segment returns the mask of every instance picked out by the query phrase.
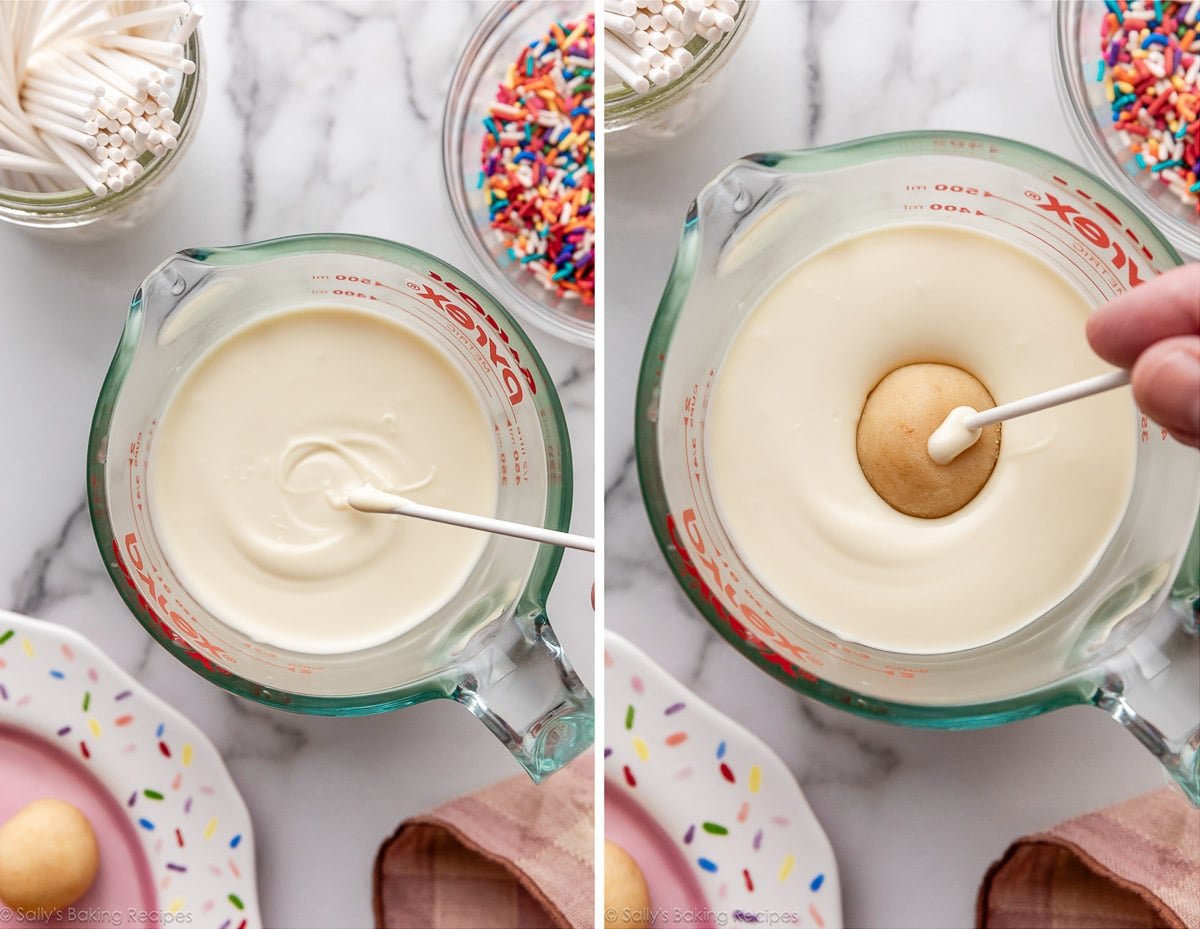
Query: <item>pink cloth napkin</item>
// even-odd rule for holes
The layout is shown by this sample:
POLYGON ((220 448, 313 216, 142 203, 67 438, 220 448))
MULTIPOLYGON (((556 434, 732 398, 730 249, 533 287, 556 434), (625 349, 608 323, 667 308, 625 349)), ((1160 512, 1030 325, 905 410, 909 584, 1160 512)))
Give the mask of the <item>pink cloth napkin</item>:
POLYGON ((1200 813, 1175 788, 1165 788, 1118 805, 1071 819, 1048 831, 1021 838, 987 872, 977 900, 977 927, 988 929, 1200 929, 1200 813))
POLYGON ((378 852, 374 875, 374 905, 376 924, 380 929, 583 929, 594 922, 594 781, 592 753, 588 752, 538 786, 522 775, 448 803, 430 812, 404 821, 378 852))

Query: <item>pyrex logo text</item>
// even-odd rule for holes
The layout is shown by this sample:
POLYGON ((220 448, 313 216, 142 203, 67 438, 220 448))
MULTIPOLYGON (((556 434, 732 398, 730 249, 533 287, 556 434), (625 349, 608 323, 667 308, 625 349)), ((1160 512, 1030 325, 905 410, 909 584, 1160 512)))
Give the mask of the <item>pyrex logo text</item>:
POLYGON ((428 284, 409 281, 408 286, 420 298, 434 305, 464 330, 475 333, 474 340, 479 347, 487 351, 488 359, 504 384, 512 405, 515 406, 524 400, 526 384, 531 394, 536 394, 536 384, 530 369, 520 366, 518 352, 509 345, 509 337, 492 316, 472 297, 452 282, 444 279, 435 272, 429 271, 429 277, 451 291, 453 297, 440 293, 428 284), (506 352, 502 353, 496 339, 464 309, 452 300, 456 299, 467 304, 484 321, 507 348, 506 352), (505 355, 511 355, 513 363, 505 355))
POLYGON ((667 531, 688 575, 696 581, 702 596, 743 641, 751 643, 766 661, 778 667, 792 677, 802 677, 812 681, 816 680, 812 673, 799 666, 801 662, 819 666, 822 662, 807 649, 792 642, 773 628, 755 609, 738 600, 735 589, 724 577, 714 556, 710 556, 700 531, 699 520, 693 508, 685 508, 681 515, 682 526, 687 542, 680 538, 674 516, 667 514, 667 531), (696 561, 707 571, 711 578, 712 585, 702 576, 696 561), (740 612, 740 619, 731 612, 726 601, 740 612), (759 637, 764 635, 768 642, 759 637))
POLYGON ((158 627, 170 640, 183 647, 188 657, 204 666, 207 670, 228 673, 225 669, 215 664, 213 660, 233 663, 231 657, 221 648, 213 643, 182 616, 168 605, 167 597, 160 592, 153 576, 145 570, 145 565, 136 534, 131 532, 124 536, 124 545, 128 561, 122 556, 115 539, 112 547, 119 566, 128 584, 138 594, 138 605, 147 611, 158 627), (164 621, 156 610, 155 606, 170 618, 170 624, 164 621), (136 584, 130 571, 131 566, 142 586, 136 584))
POLYGON ((1127 276, 1128 284, 1131 288, 1143 282, 1137 265, 1131 256, 1127 256, 1120 244, 1112 240, 1101 226, 1091 219, 1083 215, 1075 208, 1061 202, 1048 191, 1045 195, 1049 203, 1038 203, 1040 209, 1054 214, 1066 225, 1074 230, 1085 240, 1101 250, 1112 248, 1112 265, 1117 270, 1127 266, 1127 276))

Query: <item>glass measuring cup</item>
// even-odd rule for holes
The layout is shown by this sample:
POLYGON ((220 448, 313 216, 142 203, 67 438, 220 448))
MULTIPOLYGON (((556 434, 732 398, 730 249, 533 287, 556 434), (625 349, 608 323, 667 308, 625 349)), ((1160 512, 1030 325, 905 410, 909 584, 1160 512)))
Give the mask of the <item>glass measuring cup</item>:
MULTIPOLYGON (((649 337, 638 385, 636 435, 640 481, 652 527, 672 571, 697 608, 728 641, 760 667, 803 693, 852 712, 900 724, 940 728, 970 728, 999 724, 1074 704, 1092 704, 1108 711, 1156 755, 1193 802, 1200 805, 1200 546, 1194 526, 1200 501, 1200 456, 1139 415, 1134 489, 1122 522, 1089 577, 1053 609, 1006 638, 979 648, 936 655, 890 653, 840 639, 776 600, 740 558, 717 514, 704 447, 705 424, 714 381, 730 342, 757 301, 799 261, 837 240, 880 227, 920 221, 979 230, 1015 243, 1060 271, 1095 305, 1181 262, 1173 248, 1126 199, 1087 172, 1049 153, 1009 140, 965 133, 921 132, 882 136, 809 151, 752 155, 728 167, 701 191, 687 216, 676 260, 649 337)), ((880 591, 879 609, 887 610, 887 591, 880 591)))
POLYGON ((564 656, 546 616, 545 606, 563 551, 494 535, 462 588, 433 616, 387 644, 346 654, 314 655, 286 651, 250 639, 207 611, 177 578, 155 535, 153 515, 144 507, 147 463, 159 417, 183 373, 217 341, 255 318, 308 305, 349 307, 393 318, 433 341, 455 361, 476 390, 494 430, 500 482, 496 517, 567 530, 571 505, 571 453, 562 408, 544 365, 518 325, 484 290, 453 267, 417 249, 377 239, 343 235, 316 235, 282 239, 234 248, 192 249, 172 256, 147 277, 133 299, 122 337, 99 396, 89 442, 87 471, 92 527, 111 578, 135 617, 162 646, 205 678, 241 696, 287 710, 322 715, 365 715, 442 697, 463 703, 503 742, 535 781, 559 769, 593 742, 593 700, 564 656))

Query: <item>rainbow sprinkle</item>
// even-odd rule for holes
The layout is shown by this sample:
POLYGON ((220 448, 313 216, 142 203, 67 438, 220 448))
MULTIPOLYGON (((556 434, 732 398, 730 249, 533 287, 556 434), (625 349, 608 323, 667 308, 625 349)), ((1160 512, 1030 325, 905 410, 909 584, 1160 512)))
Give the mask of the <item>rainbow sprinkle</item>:
POLYGON ((485 118, 479 184, 485 191, 491 227, 499 233, 509 258, 522 266, 552 292, 594 306, 595 276, 594 155, 594 14, 575 22, 553 22, 546 34, 523 47, 516 61, 509 67, 485 118))
POLYGON ((1141 172, 1148 171, 1200 214, 1200 29, 1197 25, 1200 3, 1135 0, 1104 0, 1108 9, 1100 28, 1102 58, 1096 74, 1111 108, 1113 126, 1141 172))
POLYGON ((681 685, 662 674, 648 674, 645 660, 620 653, 621 645, 614 641, 604 653, 609 692, 606 707, 612 721, 611 744, 604 746, 606 792, 620 793, 642 806, 663 827, 723 925, 758 925, 765 910, 775 913, 779 922, 819 929, 842 922, 829 917, 839 909, 835 865, 812 814, 782 806, 798 791, 791 779, 775 775, 767 764, 766 748, 753 745, 747 735, 723 732, 700 703, 680 701, 681 685))

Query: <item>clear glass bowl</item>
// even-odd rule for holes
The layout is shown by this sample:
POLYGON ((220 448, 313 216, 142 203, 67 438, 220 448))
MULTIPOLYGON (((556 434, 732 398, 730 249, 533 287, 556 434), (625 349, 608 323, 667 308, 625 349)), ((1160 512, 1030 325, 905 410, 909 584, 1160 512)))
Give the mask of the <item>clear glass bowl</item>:
POLYGON ((484 133, 482 121, 508 66, 515 61, 520 49, 543 33, 553 21, 575 20, 591 12, 591 3, 574 0, 528 3, 517 0, 505 0, 494 5, 467 42, 447 93, 442 135, 444 179, 460 235, 485 277, 485 285, 521 318, 543 330, 575 344, 591 347, 595 337, 595 311, 576 297, 561 297, 550 291, 509 256, 491 225, 484 195, 478 184, 481 146, 484 133))
POLYGON ((1132 200, 1178 249, 1192 257, 1200 257, 1200 216, 1171 190, 1138 165, 1123 142, 1111 128, 1111 109, 1100 82, 1095 79, 1099 57, 1099 28, 1108 8, 1099 0, 1059 0, 1054 18, 1054 49, 1059 96, 1069 116, 1070 128, 1089 161, 1104 178, 1132 200))
POLYGON ((43 230, 57 238, 70 237, 79 240, 100 238, 139 225, 161 204, 170 185, 166 183, 190 145, 202 112, 205 98, 205 65, 199 31, 192 34, 185 46, 185 56, 197 65, 192 75, 182 75, 175 106, 176 120, 181 126, 177 147, 161 156, 146 153, 141 160, 146 172, 125 190, 98 198, 84 188, 59 193, 43 194, 0 188, 0 220, 32 230, 43 230))
POLYGON ((695 123, 712 100, 714 80, 740 45, 756 11, 757 0, 743 0, 736 15, 734 28, 713 44, 697 37, 687 48, 696 56, 693 65, 679 78, 662 87, 655 87, 645 94, 638 94, 622 83, 605 89, 604 126, 605 154, 615 156, 630 154, 671 139, 695 123))

